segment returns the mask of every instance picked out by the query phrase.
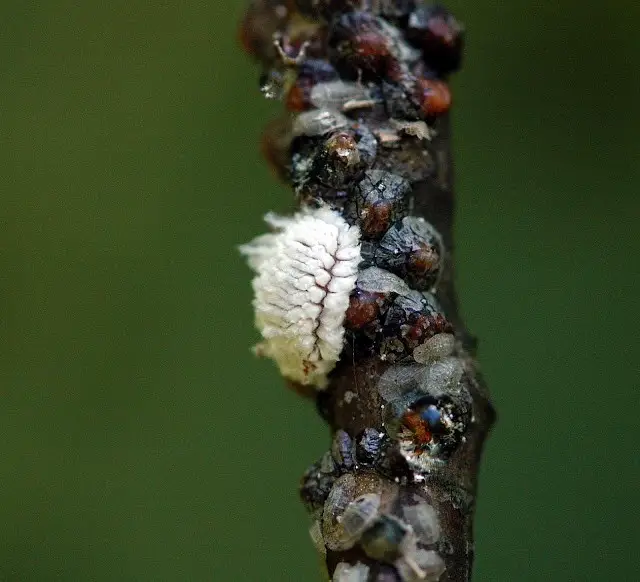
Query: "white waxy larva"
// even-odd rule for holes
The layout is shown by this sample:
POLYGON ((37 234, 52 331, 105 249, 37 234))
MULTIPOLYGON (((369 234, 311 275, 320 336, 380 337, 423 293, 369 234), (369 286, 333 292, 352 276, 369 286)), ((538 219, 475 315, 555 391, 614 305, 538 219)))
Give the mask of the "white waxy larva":
POLYGON ((257 346, 257 352, 275 360, 284 376, 292 380, 321 389, 325 387, 327 374, 332 370, 339 359, 343 344, 345 314, 349 304, 349 296, 355 286, 360 259, 360 234, 357 227, 349 225, 340 214, 325 207, 300 212, 289 218, 268 214, 265 220, 277 231, 256 238, 250 243, 241 247, 241 252, 248 257, 248 263, 257 272, 253 282, 256 325, 265 340, 257 346))

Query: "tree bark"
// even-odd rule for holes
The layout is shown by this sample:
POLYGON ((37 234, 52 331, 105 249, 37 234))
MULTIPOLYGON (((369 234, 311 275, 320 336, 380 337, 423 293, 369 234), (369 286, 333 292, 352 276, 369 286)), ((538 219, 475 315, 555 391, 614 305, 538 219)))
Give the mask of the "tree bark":
MULTIPOLYGON (((354 2, 334 0, 254 0, 241 27, 243 47, 263 64, 271 77, 264 90, 275 95, 283 91, 291 114, 270 128, 262 147, 280 177, 293 184, 301 206, 328 204, 363 230, 363 244, 374 254, 363 267, 375 265, 381 237, 368 231, 362 209, 352 210, 351 200, 372 169, 403 177, 410 185, 406 212, 400 212, 396 226, 407 216, 424 218, 442 235, 435 294, 439 324, 422 324, 418 339, 407 339, 424 313, 405 309, 399 327, 391 325, 391 313, 403 294, 386 290, 375 294, 377 319, 361 321, 348 311, 344 350, 323 391, 290 382, 300 393, 311 396, 334 434, 332 451, 311 467, 302 479, 301 495, 312 516, 315 542, 324 557, 328 575, 339 581, 439 580, 443 582, 463 582, 471 579, 474 549, 473 526, 478 470, 483 444, 496 417, 475 360, 475 340, 469 335, 459 315, 454 284, 453 235, 454 191, 448 106, 430 110, 418 88, 445 80, 457 65, 463 32, 449 12, 422 7, 411 1, 354 2), (347 118, 347 126, 318 133, 311 129, 293 130, 294 116, 314 109, 307 92, 326 79, 304 78, 305 59, 327 62, 338 73, 335 79, 366 90, 371 102, 354 107, 342 102, 337 110, 347 118), (326 141, 337 131, 360 140, 364 132, 375 135, 375 157, 356 170, 332 167, 326 141), (356 532, 346 526, 345 510, 364 494, 379 504, 374 516, 356 532), (453 330, 455 340, 450 350, 423 358, 414 349, 433 337, 445 338, 453 330), (326 164, 331 171, 345 170, 335 185, 322 178, 326 164), (439 418, 435 425, 426 424, 425 401, 439 418), (408 517, 416 507, 429 509, 417 521, 408 517), (292 95, 303 79, 303 90, 295 101, 292 95), (407 381, 404 372, 416 375, 417 380, 407 381), (364 435, 373 435, 369 449, 364 435), (390 539, 400 530, 399 540, 390 539)), ((358 297, 367 296, 357 284, 350 307, 358 307, 358 297)), ((414 287, 407 265, 396 272, 414 287)), ((364 147, 360 141, 357 160, 362 161, 364 147)))

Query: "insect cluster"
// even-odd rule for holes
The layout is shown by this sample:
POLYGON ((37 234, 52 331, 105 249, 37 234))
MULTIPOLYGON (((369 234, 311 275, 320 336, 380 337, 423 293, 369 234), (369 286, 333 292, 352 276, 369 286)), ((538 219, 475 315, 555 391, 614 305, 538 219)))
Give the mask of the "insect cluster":
MULTIPOLYGON (((345 431, 339 430, 335 434, 331 452, 324 455, 322 459, 308 470, 302 481, 302 496, 314 520, 310 530, 311 536, 320 553, 326 556, 327 552, 343 552, 359 547, 367 557, 378 563, 377 571, 398 572, 402 580, 437 580, 446 568, 444 562, 436 550, 440 539, 440 524, 436 511, 424 496, 416 490, 404 490, 394 481, 386 478, 378 471, 371 470, 391 451, 390 440, 383 434, 374 429, 365 429, 354 442, 345 431)), ((333 579, 337 581, 369 580, 370 567, 365 562, 352 565, 343 563, 336 568, 333 579)))
MULTIPOLYGON (((431 143, 441 130, 452 100, 446 78, 461 65, 463 28, 446 9, 411 0, 255 0, 241 26, 241 44, 265 66, 260 85, 265 97, 283 99, 288 115, 271 124, 263 138, 263 152, 279 177, 292 185, 301 211, 289 218, 267 217, 274 230, 242 248, 254 270, 256 323, 264 339, 256 351, 275 360, 284 376, 294 383, 331 394, 335 367, 373 361, 380 373, 370 405, 379 407, 377 422, 351 434, 336 427, 332 448, 303 475, 300 493, 313 518, 312 537, 322 555, 355 551, 360 558, 334 563, 333 580, 342 582, 438 580, 447 567, 441 555, 440 516, 416 485, 443 470, 464 439, 473 418, 468 374, 453 327, 438 302, 438 287, 448 256, 439 232, 425 220, 414 215, 414 183, 438 179, 443 170, 431 143)), ((349 399, 366 399, 366 395, 350 393, 349 399)))

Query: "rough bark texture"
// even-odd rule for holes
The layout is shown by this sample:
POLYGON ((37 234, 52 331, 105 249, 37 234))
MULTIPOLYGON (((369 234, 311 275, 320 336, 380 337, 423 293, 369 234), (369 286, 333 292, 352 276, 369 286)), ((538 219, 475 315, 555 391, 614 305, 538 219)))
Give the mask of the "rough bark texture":
POLYGON ((333 450, 306 472, 301 485, 301 494, 314 522, 315 542, 325 559, 328 576, 342 582, 433 580, 456 582, 470 581, 474 550, 472 524, 476 497, 478 467, 484 441, 494 420, 494 412, 474 359, 474 344, 458 314, 454 283, 452 226, 454 202, 446 77, 459 65, 463 29, 447 11, 408 0, 366 1, 332 0, 254 0, 241 26, 241 38, 245 49, 265 66, 264 93, 285 98, 290 114, 270 127, 262 147, 280 177, 293 185, 302 206, 329 205, 362 230, 363 247, 370 250, 362 265, 389 268, 410 283, 406 294, 381 284, 378 290, 356 284, 346 322, 344 351, 324 390, 291 383, 295 389, 316 399, 318 410, 334 432, 333 450), (423 217, 442 235, 437 258, 426 266, 415 258, 426 247, 414 245, 399 269, 377 259, 384 235, 408 216, 423 217), (404 209, 390 219, 387 207, 372 224, 376 206, 352 205, 374 169, 404 178, 410 186, 404 209), (450 347, 416 355, 429 339, 448 338, 456 336, 450 347), (344 85, 330 85, 339 97, 323 101, 311 89, 338 81, 344 85), (318 129, 313 112, 325 114, 329 124, 318 129), (420 284, 430 269, 437 273, 436 283, 420 284), (363 495, 376 506, 373 511, 359 509, 363 495), (364 143, 371 134, 376 138, 373 149, 364 143), (336 154, 336 138, 343 149, 336 154), (355 515, 363 522, 348 521, 355 515))

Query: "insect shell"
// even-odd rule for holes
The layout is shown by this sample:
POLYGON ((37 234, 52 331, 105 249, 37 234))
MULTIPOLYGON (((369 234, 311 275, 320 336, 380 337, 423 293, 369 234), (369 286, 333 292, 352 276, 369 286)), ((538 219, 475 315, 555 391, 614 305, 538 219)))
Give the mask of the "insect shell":
POLYGON ((336 567, 332 580, 332 582, 368 582, 370 569, 366 564, 359 562, 354 565, 349 564, 345 562, 340 562, 336 567))
POLYGON ((253 279, 255 322, 264 339, 256 348, 257 353, 275 360, 283 376, 304 385, 311 385, 321 389, 326 386, 328 374, 339 360, 343 344, 345 314, 349 304, 349 296, 355 285, 360 257, 360 236, 358 228, 347 223, 340 214, 325 207, 302 211, 291 217, 282 217, 270 214, 265 219, 276 231, 260 237, 240 248, 257 275, 253 279))

